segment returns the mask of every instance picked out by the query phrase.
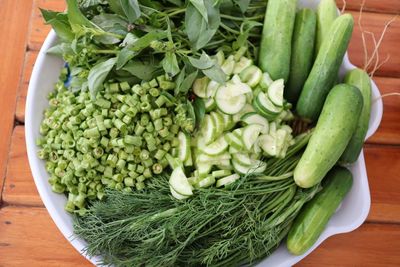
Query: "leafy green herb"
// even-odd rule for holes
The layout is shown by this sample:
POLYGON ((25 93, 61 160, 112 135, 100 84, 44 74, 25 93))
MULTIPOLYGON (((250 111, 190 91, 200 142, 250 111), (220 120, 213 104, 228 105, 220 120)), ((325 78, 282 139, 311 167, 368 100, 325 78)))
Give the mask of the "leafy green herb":
POLYGON ((135 22, 141 15, 141 11, 139 7, 139 4, 137 0, 120 0, 121 7, 129 21, 131 23, 135 22))
POLYGON ((203 100, 203 99, 197 97, 194 101, 193 103, 194 113, 195 111, 196 121, 197 125, 200 125, 203 120, 203 119, 205 115, 205 104, 203 100))
POLYGON ((91 93, 92 97, 94 97, 99 89, 103 87, 103 84, 107 76, 116 63, 116 58, 111 58, 94 66, 90 71, 88 77, 88 84, 89 90, 91 93))
POLYGON ((166 52, 165 57, 162 62, 162 65, 165 72, 168 76, 172 78, 173 77, 177 74, 178 74, 180 70, 179 67, 176 55, 172 52, 166 52))

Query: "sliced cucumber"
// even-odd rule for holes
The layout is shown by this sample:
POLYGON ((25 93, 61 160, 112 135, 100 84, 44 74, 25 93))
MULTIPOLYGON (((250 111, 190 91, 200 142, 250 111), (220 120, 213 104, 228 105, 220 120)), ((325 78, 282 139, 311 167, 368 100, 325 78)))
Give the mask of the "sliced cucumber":
POLYGON ((208 84, 206 88, 206 96, 209 97, 214 97, 218 89, 221 85, 218 82, 211 80, 208 84))
POLYGON ((206 188, 216 183, 215 177, 211 176, 208 176, 204 178, 200 180, 199 180, 195 186, 198 187, 202 188, 206 188))
POLYGON ((274 81, 268 88, 268 97, 274 105, 279 106, 279 107, 283 106, 283 102, 284 100, 283 96, 284 88, 284 80, 282 79, 281 79, 274 81))
POLYGON ((252 151, 253 149, 253 151, 256 155, 260 155, 260 154, 262 151, 261 147, 260 147, 258 139, 257 140, 254 144, 253 147, 252 151))
POLYGON ((190 153, 190 143, 191 143, 190 139, 190 135, 187 134, 183 132, 179 132, 178 135, 179 144, 178 149, 178 158, 183 162, 184 162, 189 159, 190 153))
POLYGON ((205 154, 201 154, 197 155, 197 163, 203 163, 212 164, 210 165, 216 164, 222 160, 229 160, 231 159, 231 155, 227 152, 223 153, 222 154, 213 156, 205 154))
POLYGON ((274 115, 277 115, 283 110, 282 107, 278 107, 274 105, 271 101, 265 94, 266 93, 259 93, 256 98, 256 100, 262 109, 264 109, 265 112, 270 113, 274 115))
POLYGON ((233 72, 235 65, 234 55, 230 55, 224 62, 221 66, 222 71, 228 76, 230 76, 233 72))
POLYGON ((205 115, 203 120, 202 123, 201 129, 202 139, 203 140, 205 144, 207 144, 211 143, 214 139, 216 135, 216 127, 215 123, 213 119, 209 114, 205 115))
POLYGON ((199 179, 198 174, 193 177, 189 177, 188 179, 188 182, 193 186, 197 183, 199 179))
POLYGON ((246 125, 257 124, 264 126, 261 132, 262 133, 268 133, 269 131, 269 124, 267 119, 260 115, 255 112, 245 113, 241 118, 241 122, 242 120, 246 125))
POLYGON ((237 74, 233 75, 230 82, 234 84, 237 83, 242 83, 241 79, 240 79, 239 75, 235 75, 237 74))
POLYGON ((275 136, 276 134, 277 129, 277 125, 276 122, 271 122, 270 124, 270 128, 269 133, 271 136, 275 136))
POLYGON ((235 114, 239 112, 245 105, 246 103, 246 99, 245 95, 241 94, 242 95, 232 96, 233 92, 231 89, 228 85, 225 85, 220 87, 217 91, 215 99, 218 107, 221 111, 227 114, 235 114))
POLYGON ((241 165, 238 161, 234 160, 232 160, 232 165, 235 171, 240 174, 248 174, 253 173, 255 174, 264 172, 266 168, 266 163, 258 160, 254 160, 252 163, 252 165, 248 166, 241 165))
POLYGON ((247 103, 246 103, 244 107, 238 113, 233 115, 233 121, 236 122, 240 121, 241 117, 245 114, 252 112, 255 112, 256 111, 252 105, 247 103))
POLYGON ((191 151, 190 151, 188 159, 183 163, 185 167, 188 167, 193 166, 193 160, 191 151))
POLYGON ((183 200, 188 198, 189 196, 182 195, 175 191, 171 185, 170 187, 170 191, 172 196, 177 199, 179 200, 183 200))
POLYGON ((224 124, 224 131, 230 130, 231 129, 235 126, 235 122, 233 120, 232 115, 229 115, 218 111, 218 113, 222 116, 224 124))
POLYGON ((241 139, 241 137, 239 137, 233 133, 228 132, 228 133, 225 134, 224 137, 228 144, 232 147, 239 150, 239 151, 243 149, 244 145, 241 139))
POLYGON ((233 154, 237 153, 241 153, 242 151, 232 146, 229 146, 228 152, 232 155, 233 154))
POLYGON ((220 136, 223 132, 225 128, 224 119, 222 115, 220 113, 216 112, 211 112, 210 115, 214 121, 215 129, 215 137, 220 136))
POLYGON ((248 67, 249 67, 254 64, 252 60, 245 57, 241 57, 238 62, 236 62, 233 72, 235 74, 239 74, 248 67))
POLYGON ((210 79, 206 76, 203 77, 195 80, 195 81, 192 88, 194 93, 198 96, 202 98, 207 98, 211 97, 211 95, 209 91, 207 94, 207 87, 210 81, 210 79))
POLYGON ((263 126, 258 124, 253 124, 246 126, 243 131, 242 140, 246 148, 250 151, 257 139, 259 135, 263 129, 263 126))
POLYGON ((268 88, 273 82, 273 81, 270 76, 267 72, 264 72, 262 76, 262 78, 259 84, 264 90, 265 91, 267 90, 265 89, 269 89, 268 88))
POLYGON ((184 196, 189 196, 193 195, 192 188, 189 182, 188 181, 186 176, 183 171, 182 167, 178 167, 173 170, 173 171, 170 177, 169 182, 170 186, 179 194, 180 194, 184 196))
POLYGON ((214 178, 218 178, 223 177, 230 175, 231 175, 231 171, 229 170, 218 170, 214 171, 211 173, 214 178))
POLYGON ((208 176, 212 168, 212 164, 206 163, 197 163, 198 177, 201 178, 208 176))
POLYGON ((253 88, 258 85, 262 78, 263 73, 262 72, 257 66, 253 65, 252 65, 244 69, 240 74, 240 79, 244 82, 248 84, 249 86, 253 88))
POLYGON ((217 139, 217 140, 206 146, 202 148, 199 148, 201 151, 208 155, 214 156, 219 155, 226 151, 228 147, 228 144, 225 139, 224 136, 222 136, 217 139))
POLYGON ((233 175, 230 175, 218 180, 216 183, 216 187, 220 187, 228 185, 234 182, 240 178, 240 175, 236 174, 231 174, 233 175))
POLYGON ((219 169, 224 170, 232 170, 232 166, 230 160, 226 160, 228 159, 224 160, 220 160, 216 165, 219 169))
POLYGON ((273 136, 266 134, 265 135, 261 135, 258 140, 258 143, 264 152, 269 156, 276 156, 277 154, 277 147, 275 138, 273 136))
POLYGON ((211 98, 204 99, 205 110, 208 114, 211 110, 212 112, 217 106, 215 101, 214 98, 211 97, 211 98))
POLYGON ((251 166, 252 164, 252 160, 249 156, 248 154, 240 153, 235 153, 237 154, 232 154, 232 158, 240 164, 244 166, 251 166))

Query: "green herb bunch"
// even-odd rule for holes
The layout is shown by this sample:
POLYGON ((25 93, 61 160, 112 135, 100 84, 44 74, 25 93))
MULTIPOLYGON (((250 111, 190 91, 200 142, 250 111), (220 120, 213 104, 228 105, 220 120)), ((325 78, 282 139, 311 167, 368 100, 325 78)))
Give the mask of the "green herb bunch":
POLYGON ((119 81, 127 81, 131 84, 137 83, 143 80, 148 81, 161 72, 167 73, 170 78, 181 75, 175 93, 188 92, 191 84, 200 72, 221 83, 225 82, 225 75, 209 54, 215 54, 218 48, 230 52, 245 46, 249 48, 249 57, 255 58, 260 37, 260 28, 266 5, 266 1, 256 0, 206 0, 202 1, 190 0, 185 1, 177 0, 152 1, 148 0, 112 0, 108 1, 96 0, 67 0, 68 11, 64 12, 57 12, 42 10, 43 18, 52 26, 60 40, 59 44, 50 49, 50 53, 61 55, 70 66, 72 75, 71 90, 89 89, 93 97, 103 86, 103 82, 110 77, 119 81))

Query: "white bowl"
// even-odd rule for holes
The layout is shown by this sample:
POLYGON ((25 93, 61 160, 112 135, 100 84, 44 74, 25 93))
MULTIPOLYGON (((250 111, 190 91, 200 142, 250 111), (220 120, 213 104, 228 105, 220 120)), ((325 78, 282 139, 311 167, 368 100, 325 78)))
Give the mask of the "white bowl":
MULTIPOLYGON (((28 91, 25 115, 25 131, 27 150, 30 166, 36 186, 43 202, 56 225, 68 241, 81 253, 86 245, 85 241, 74 236, 71 216, 63 209, 67 199, 64 195, 53 193, 48 182, 49 175, 46 171, 44 162, 37 157, 38 148, 34 142, 40 136, 39 127, 43 117, 43 112, 48 106, 47 94, 54 89, 54 85, 58 79, 59 74, 64 62, 59 58, 45 53, 49 48, 56 44, 57 38, 52 30, 45 41, 40 51, 33 70, 28 91)), ((354 184, 341 206, 330 220, 328 225, 314 246, 301 256, 294 256, 289 253, 283 243, 273 254, 261 262, 257 266, 290 266, 298 262, 310 253, 327 238, 333 235, 352 231, 360 226, 367 217, 370 207, 370 196, 367 176, 363 152, 357 162, 350 167, 354 177, 354 184)), ((372 99, 379 99, 373 102, 369 129, 367 137, 371 136, 378 128, 382 115, 382 103, 377 85, 372 81, 372 99)), ((340 70, 341 77, 348 71, 356 67, 349 62, 347 55, 346 55, 340 70)), ((320 0, 304 0, 298 2, 301 7, 315 8, 320 0)), ((85 256, 94 264, 98 264, 100 257, 89 257, 85 256)))

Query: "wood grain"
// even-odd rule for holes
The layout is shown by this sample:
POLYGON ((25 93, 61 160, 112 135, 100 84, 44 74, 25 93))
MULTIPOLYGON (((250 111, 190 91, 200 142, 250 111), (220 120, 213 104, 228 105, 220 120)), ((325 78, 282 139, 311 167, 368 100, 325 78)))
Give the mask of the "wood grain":
MULTIPOLYGON (((399 14, 400 12, 400 1, 398 0, 366 0, 365 3, 364 7, 364 11, 376 12, 378 13, 399 14)), ((364 0, 346 0, 346 10, 360 10, 361 5, 363 1, 364 0)), ((344 0, 336 0, 336 2, 340 10, 343 6, 344 0)))
MULTIPOLYGON (((383 98, 383 115, 381 123, 379 128, 375 134, 367 140, 368 143, 383 144, 395 144, 400 145, 400 125, 399 121, 400 107, 400 96, 389 96, 383 98)), ((396 92, 400 94, 400 79, 376 77, 374 79, 382 95, 396 92)))
POLYGON ((92 266, 87 260, 77 252, 62 235, 57 228, 44 208, 6 207, 0 210, 0 266, 8 267, 27 266, 34 267, 45 266, 47 267, 92 266))
POLYGON ((298 264, 296 266, 300 267, 313 266, 328 266, 353 267, 357 266, 368 267, 383 267, 400 266, 399 248, 400 246, 400 225, 380 224, 367 224, 363 225, 358 229, 353 232, 344 234, 336 235, 327 239, 324 243, 298 264))
POLYGON ((400 152, 400 146, 389 146, 367 145, 364 150, 371 195, 372 204, 368 220, 375 222, 385 222, 400 223, 400 152))
POLYGON ((36 189, 30 170, 26 151, 26 147, 24 131, 24 126, 18 126, 14 128, 10 150, 8 167, 6 179, 4 187, 3 200, 6 204, 12 205, 43 206, 43 203, 36 189))
POLYGON ((0 179, 0 203, 5 173, 11 135, 14 123, 14 115, 16 104, 16 98, 18 90, 19 80, 23 68, 25 49, 32 1, 28 0, 24 1, 24 5, 20 5, 18 1, 10 0, 2 0, 0 3, 0 17, 2 21, 0 24, 0 57, 1 61, 0 68, 0 105, 1 109, 0 116, 0 179))
MULTIPOLYGON (((380 68, 376 73, 377 76, 381 76, 400 77, 400 55, 398 52, 398 46, 400 42, 400 19, 396 19, 388 29, 379 50, 380 59, 383 61, 389 55, 389 61, 380 68)), ((364 61, 365 55, 362 44, 361 30, 357 24, 359 16, 359 12, 348 12, 354 16, 355 24, 351 42, 349 48, 349 56, 352 63, 358 66, 364 67, 364 61)), ((386 23, 394 17, 394 15, 365 12, 362 16, 362 24, 363 30, 371 32, 375 35, 377 40, 378 40, 386 23)), ((374 47, 374 43, 370 36, 366 34, 366 41, 368 52, 368 56, 371 56, 374 47)))
POLYGON ((32 16, 31 23, 32 27, 29 36, 28 45, 28 49, 36 51, 40 50, 41 47, 45 38, 51 29, 51 25, 45 25, 43 18, 41 14, 40 9, 45 9, 57 11, 61 11, 65 10, 66 4, 66 0, 35 0, 32 10, 32 16))

